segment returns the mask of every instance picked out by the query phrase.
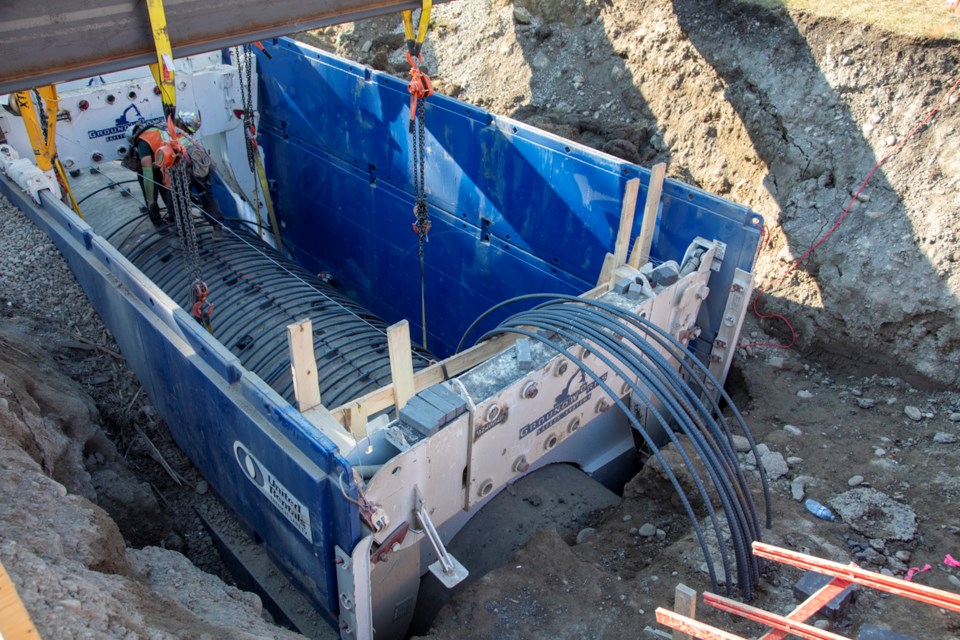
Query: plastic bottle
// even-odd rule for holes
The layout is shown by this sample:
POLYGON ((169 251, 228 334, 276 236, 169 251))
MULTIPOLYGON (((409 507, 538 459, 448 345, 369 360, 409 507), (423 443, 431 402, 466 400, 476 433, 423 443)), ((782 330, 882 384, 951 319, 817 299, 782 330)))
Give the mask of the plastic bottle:
POLYGON ((835 516, 827 507, 812 499, 807 499, 804 503, 805 508, 813 515, 821 519, 831 521, 835 521, 835 516))

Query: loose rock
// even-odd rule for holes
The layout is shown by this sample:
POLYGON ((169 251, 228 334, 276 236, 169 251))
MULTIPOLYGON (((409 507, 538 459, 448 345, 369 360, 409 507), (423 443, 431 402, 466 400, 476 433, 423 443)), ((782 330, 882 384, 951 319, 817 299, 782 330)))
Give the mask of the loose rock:
POLYGON ((514 20, 519 24, 526 25, 531 24, 533 18, 531 13, 526 8, 518 6, 514 8, 513 13, 514 20))
POLYGON ((586 527, 580 531, 577 535, 575 541, 577 545, 582 544, 594 534, 596 530, 591 527, 586 527))
POLYGON ((916 534, 917 528, 916 515, 910 507, 899 502, 882 492, 873 488, 857 487, 829 500, 829 504, 843 520, 856 531, 869 538, 882 538, 886 540, 911 541, 916 534))
POLYGON ((750 441, 745 436, 733 435, 733 441, 734 447, 737 452, 745 453, 746 452, 751 451, 750 441))
POLYGON ((904 412, 911 420, 918 421, 922 420, 923 415, 919 408, 909 405, 904 408, 904 412))
POLYGON ((761 457, 761 463, 770 480, 776 480, 788 474, 789 468, 782 454, 778 452, 768 452, 761 457))
POLYGON ((815 484, 815 479, 809 476, 797 476, 791 483, 791 490, 792 498, 796 501, 803 501, 806 487, 815 484))

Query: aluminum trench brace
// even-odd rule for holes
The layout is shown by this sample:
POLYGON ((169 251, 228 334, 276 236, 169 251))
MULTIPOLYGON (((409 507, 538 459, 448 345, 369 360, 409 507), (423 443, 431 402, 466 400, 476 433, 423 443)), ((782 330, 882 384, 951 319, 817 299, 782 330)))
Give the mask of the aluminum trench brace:
POLYGON ((415 514, 421 525, 433 548, 438 560, 430 565, 429 569, 448 589, 452 589, 469 575, 468 570, 455 558, 447 552, 425 508, 419 486, 415 486, 415 514))

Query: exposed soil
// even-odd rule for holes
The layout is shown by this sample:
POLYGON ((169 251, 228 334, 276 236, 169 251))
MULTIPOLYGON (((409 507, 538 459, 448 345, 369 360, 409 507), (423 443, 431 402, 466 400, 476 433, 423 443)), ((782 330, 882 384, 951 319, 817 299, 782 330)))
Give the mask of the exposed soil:
MULTIPOLYGON (((785 276, 789 265, 834 223, 876 161, 895 147, 958 78, 960 54, 956 41, 915 41, 867 27, 725 2, 708 8, 692 0, 520 0, 515 4, 474 0, 438 6, 424 55, 439 90, 639 163, 668 162, 669 175, 746 204, 764 215, 772 238, 758 265, 760 280, 769 283, 760 308, 786 315, 797 329, 798 347, 787 351, 758 345, 741 348, 729 386, 755 434, 783 462, 773 483, 773 524, 766 541, 903 577, 911 566, 933 568, 914 577, 915 582, 960 592, 960 570, 942 564, 946 553, 960 559, 960 394, 960 326, 957 301, 960 290, 960 159, 956 93, 925 128, 877 172, 837 231, 797 270, 785 276), (814 497, 839 515, 836 522, 818 520, 796 497, 814 497)), ((204 569, 226 576, 194 510, 226 517, 198 474, 175 445, 54 247, 17 212, 0 202, 0 273, 4 273, 0 304, 0 473, 0 555, 44 637, 284 637, 285 631, 262 623, 258 600, 209 576, 197 575, 174 549, 204 569)), ((702 554, 660 473, 650 466, 627 486, 622 504, 599 514, 579 543, 542 530, 509 562, 459 595, 440 612, 428 638, 637 638, 654 620, 655 607, 671 605, 676 582, 708 590, 702 554)), ((822 623, 851 638, 867 621, 918 638, 960 638, 960 616, 865 590, 843 617, 822 623)), ((399 19, 380 19, 318 31, 303 38, 400 76, 404 73, 399 19)), ((791 609, 797 571, 772 568, 762 582, 755 605, 782 613, 791 609)), ((751 342, 786 341, 789 336, 779 321, 749 321, 743 339, 751 342)), ((699 616, 747 637, 761 631, 700 607, 699 616)))

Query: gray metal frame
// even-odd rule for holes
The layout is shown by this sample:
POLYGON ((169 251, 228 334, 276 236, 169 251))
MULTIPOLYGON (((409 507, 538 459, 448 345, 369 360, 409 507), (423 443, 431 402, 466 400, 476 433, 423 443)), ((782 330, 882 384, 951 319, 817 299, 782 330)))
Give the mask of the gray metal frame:
MULTIPOLYGON (((0 94, 90 76, 154 62, 155 58, 147 9, 144 0, 14 0, 0 9, 0 94)), ((167 0, 165 9, 174 55, 178 57, 197 54, 225 47, 418 7, 420 2, 401 0, 167 0)))

